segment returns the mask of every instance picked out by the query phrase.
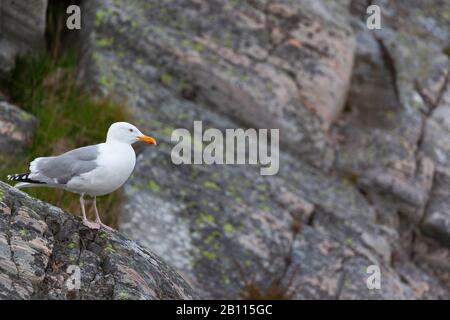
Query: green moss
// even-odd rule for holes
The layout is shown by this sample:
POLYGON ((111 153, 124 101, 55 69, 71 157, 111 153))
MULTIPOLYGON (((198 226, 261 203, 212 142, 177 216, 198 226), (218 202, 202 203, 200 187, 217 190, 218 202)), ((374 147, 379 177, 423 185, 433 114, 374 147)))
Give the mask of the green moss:
POLYGON ((24 111, 21 111, 19 115, 22 120, 26 121, 32 119, 32 118, 31 114, 28 113, 24 111))
POLYGON ((228 33, 225 33, 224 37, 223 44, 225 47, 232 48, 233 46, 233 37, 231 33, 227 32, 228 33))
POLYGON ((127 292, 121 291, 118 294, 118 298, 121 299, 126 299, 130 298, 130 296, 127 292))
POLYGON ((211 215, 207 213, 202 212, 199 216, 198 215, 197 221, 199 224, 208 223, 214 223, 215 219, 214 216, 211 215))
POLYGON ((267 186, 264 184, 258 184, 257 183, 256 188, 259 192, 266 192, 267 190, 267 186))
POLYGON ((105 18, 111 14, 112 13, 112 9, 110 8, 106 10, 99 9, 101 10, 97 10, 96 14, 95 23, 97 26, 104 22, 105 18))
POLYGON ((25 229, 21 229, 19 232, 20 236, 22 237, 26 237, 28 235, 28 231, 25 229))
POLYGON ((68 245, 68 248, 71 249, 75 248, 76 244, 72 242, 71 241, 68 245))
POLYGON ((181 43, 186 47, 192 47, 192 40, 188 39, 183 39, 181 43))
POLYGON ((159 35, 163 34, 164 30, 162 27, 158 26, 153 26, 152 29, 152 31, 158 35, 159 35))
POLYGON ((214 182, 212 181, 205 181, 203 184, 203 186, 207 189, 216 190, 220 190, 219 186, 214 182))
POLYGON ((100 232, 99 238, 100 237, 102 239, 107 239, 108 238, 108 234, 104 232, 100 232))
POLYGON ((96 42, 99 47, 107 47, 113 44, 114 42, 114 38, 110 37, 105 37, 98 39, 97 42, 96 42))
POLYGON ((221 237, 221 235, 219 231, 215 230, 208 234, 208 235, 203 241, 205 245, 213 245, 214 243, 218 243, 218 242, 221 237))
POLYGON ((217 254, 215 252, 207 251, 202 251, 202 256, 207 259, 210 260, 215 260, 217 258, 217 254))
POLYGON ((230 235, 234 232, 234 228, 232 224, 228 223, 226 223, 223 227, 224 231, 226 235, 230 235))
POLYGON ((98 80, 101 85, 107 89, 112 89, 114 84, 110 78, 111 77, 105 76, 107 75, 102 74, 99 78, 98 80))
POLYGON ((106 254, 110 254, 114 252, 115 252, 115 251, 112 245, 110 244, 108 244, 104 246, 103 249, 103 253, 106 254))
POLYGON ((238 71, 231 67, 230 67, 225 70, 224 71, 225 74, 231 77, 236 77, 238 75, 238 71))
POLYGON ((199 42, 195 42, 192 44, 192 48, 194 51, 201 52, 204 50, 204 46, 200 43, 199 42))
POLYGON ((240 4, 240 0, 230 0, 231 5, 234 7, 239 5, 240 4))
POLYGON ((154 180, 150 180, 148 184, 148 188, 153 192, 155 193, 159 193, 161 189, 160 187, 154 180))
POLYGON ((95 21, 97 25, 101 24, 106 16, 106 11, 102 10, 98 10, 96 13, 96 19, 95 21))
POLYGON ((132 20, 131 23, 131 27, 134 29, 136 29, 139 25, 137 21, 138 20, 132 20))
POLYGON ((271 208, 265 204, 261 203, 258 205, 259 209, 260 209, 264 211, 269 212, 271 211, 271 208))
POLYGON ((444 10, 440 11, 440 12, 442 16, 443 17, 447 19, 450 19, 450 7, 446 6, 446 8, 444 10))
POLYGON ((172 76, 170 74, 164 73, 162 75, 161 73, 160 80, 164 85, 169 86, 171 85, 172 81, 172 76))

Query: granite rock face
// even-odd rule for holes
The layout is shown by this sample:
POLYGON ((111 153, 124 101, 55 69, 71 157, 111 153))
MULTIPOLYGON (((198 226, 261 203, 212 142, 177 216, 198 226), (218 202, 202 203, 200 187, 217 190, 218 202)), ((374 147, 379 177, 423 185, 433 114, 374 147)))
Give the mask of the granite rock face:
MULTIPOLYGON (((435 103, 445 103, 448 61, 443 51, 449 30, 429 27, 447 23, 440 10, 431 13, 418 2, 379 3, 388 18, 382 32, 368 32, 363 21, 367 1, 199 1, 195 0, 118 2, 96 0, 84 4, 85 29, 79 77, 88 88, 125 98, 133 109, 136 125, 158 138, 158 147, 143 150, 139 155, 135 174, 125 187, 127 201, 120 223, 120 230, 161 255, 205 298, 270 298, 417 299, 449 297, 449 267, 440 257, 448 257, 448 249, 440 244, 445 227, 437 233, 425 225, 435 211, 430 206, 425 216, 429 201, 447 201, 434 177, 441 169, 427 143, 424 127, 436 112, 435 103), (176 166, 172 163, 170 135, 175 128, 191 128, 196 120, 203 121, 203 128, 281 128, 280 170, 276 176, 260 176, 259 166, 187 165, 176 166), (374 263, 381 268, 382 290, 368 290, 366 268, 374 263), (424 30, 411 29, 414 22, 424 26, 424 30), (423 15, 416 18, 416 12, 422 8, 423 15), (424 43, 423 37, 429 37, 430 46, 424 43)), ((444 153, 446 141, 435 146, 444 153)), ((438 127, 434 132, 447 141, 438 127)), ((193 145, 202 145, 203 141, 193 141, 193 145)))
MULTIPOLYGON (((382 8, 383 26, 381 30, 370 31, 366 27, 364 18, 354 20, 353 25, 358 39, 351 88, 349 94, 346 113, 343 114, 337 127, 338 139, 343 142, 338 145, 336 166, 341 170, 358 177, 360 184, 370 193, 388 193, 394 196, 398 209, 416 221, 420 220, 420 212, 426 204, 432 183, 435 164, 432 147, 440 143, 445 146, 447 139, 439 139, 444 142, 428 142, 433 132, 433 116, 429 119, 447 86, 449 67, 448 57, 443 53, 445 44, 440 37, 448 37, 448 31, 436 29, 431 32, 418 27, 426 22, 438 25, 447 23, 437 11, 445 11, 445 2, 433 4, 435 12, 429 12, 420 2, 399 2, 373 1, 382 8), (423 41, 425 33, 427 42, 423 41), (430 151, 424 153, 423 148, 430 151)), ((353 1, 353 13, 359 18, 366 7, 362 1, 353 1)))
POLYGON ((5 101, 0 101, 0 155, 3 160, 22 154, 30 144, 36 127, 36 119, 31 115, 17 107, 5 101))
POLYGON ((26 52, 42 50, 45 44, 44 39, 44 35, 46 24, 47 0, 32 0, 26 1, 4 0, 0 0, 0 77, 11 70, 14 66, 16 56, 26 52))
POLYGON ((436 252, 446 256, 446 248, 441 248, 450 230, 443 221, 448 220, 450 212, 445 210, 445 195, 449 192, 445 185, 444 172, 448 172, 449 140, 447 118, 450 66, 448 54, 449 24, 448 14, 450 7, 449 3, 436 1, 430 7, 419 1, 371 1, 381 8, 383 27, 379 30, 369 31, 365 26, 365 11, 367 4, 363 1, 351 1, 351 12, 355 19, 352 23, 357 39, 355 63, 346 111, 340 118, 336 127, 336 139, 339 143, 336 154, 336 168, 353 177, 368 199, 377 209, 377 220, 382 224, 398 230, 404 252, 409 252, 415 263, 422 266, 426 265, 440 274, 440 278, 448 285, 450 269, 435 258, 430 258, 436 252), (437 219, 441 224, 439 228, 435 229, 437 219))
POLYGON ((62 210, 32 198, 0 181, 0 299, 189 299, 195 297, 191 288, 176 272, 153 253, 119 234, 106 231, 93 231, 83 226, 81 220, 62 210), (76 267, 80 272, 80 288, 76 287, 77 282, 73 277, 76 267))
POLYGON ((442 86, 441 91, 435 104, 435 107, 426 121, 424 131, 423 140, 421 146, 422 150, 426 154, 439 166, 450 168, 450 139, 442 138, 450 135, 450 72, 448 69, 445 80, 447 86, 442 86))
MULTIPOLYGON (((91 0, 83 2, 79 79, 88 88, 125 99, 132 109, 137 125, 157 138, 159 147, 140 150, 135 174, 125 187, 126 203, 120 219, 120 231, 134 240, 119 234, 85 229, 77 218, 0 183, 0 299, 184 299, 197 298, 386 299, 433 299, 450 297, 450 134, 449 4, 445 1, 426 2, 417 0, 369 1, 382 9, 382 30, 369 31, 365 26, 367 0, 319 1, 315 0, 243 1, 190 0, 136 1, 91 0), (204 128, 279 128, 281 136, 280 167, 276 176, 260 176, 260 166, 242 165, 174 165, 171 160, 171 134, 174 128, 190 128, 201 119, 204 128), (368 267, 376 264, 381 270, 381 290, 367 289, 368 267), (81 268, 81 289, 68 290, 69 266, 81 268)), ((20 1, 0 0, 0 77, 13 68, 16 55, 43 48, 47 0, 20 1)), ((24 151, 36 125, 34 118, 4 100, 0 92, 0 140, 1 162, 24 151)), ((203 146, 204 142, 192 139, 193 146, 203 146)))
POLYGON ((307 155, 318 165, 326 165, 330 152, 324 132, 338 116, 344 105, 352 68, 355 43, 352 29, 347 21, 337 22, 330 18, 317 13, 307 6, 288 1, 274 3, 267 1, 238 1, 234 2, 212 1, 180 1, 120 3, 109 1, 93 1, 85 6, 86 25, 93 30, 85 43, 85 52, 91 52, 85 59, 86 72, 103 84, 106 89, 125 84, 115 75, 123 67, 116 62, 116 55, 133 46, 137 52, 127 61, 148 74, 142 76, 156 78, 164 88, 179 95, 204 101, 208 108, 228 115, 249 126, 259 128, 279 128, 283 144, 292 151, 307 155), (153 68, 153 75, 149 74, 149 63, 153 68))

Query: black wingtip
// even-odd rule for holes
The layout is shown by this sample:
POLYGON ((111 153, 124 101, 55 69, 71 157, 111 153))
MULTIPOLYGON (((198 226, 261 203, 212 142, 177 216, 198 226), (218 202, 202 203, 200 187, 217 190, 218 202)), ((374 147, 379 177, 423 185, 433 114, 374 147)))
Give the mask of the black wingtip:
POLYGON ((38 183, 42 184, 43 182, 38 181, 30 179, 29 176, 30 173, 25 173, 21 174, 17 174, 7 175, 7 179, 12 181, 25 182, 34 183, 38 183))

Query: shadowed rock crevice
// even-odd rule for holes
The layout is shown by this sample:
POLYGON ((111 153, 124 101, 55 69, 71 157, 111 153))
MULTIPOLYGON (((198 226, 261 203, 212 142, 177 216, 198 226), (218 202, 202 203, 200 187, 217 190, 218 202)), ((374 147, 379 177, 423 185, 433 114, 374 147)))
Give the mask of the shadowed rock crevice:
POLYGON ((391 54, 383 41, 383 40, 384 39, 375 37, 379 45, 383 61, 384 61, 384 65, 388 71, 389 71, 392 84, 392 87, 395 93, 395 95, 400 105, 401 105, 400 95, 398 86, 397 82, 397 78, 398 76, 396 68, 395 61, 391 55, 391 54))

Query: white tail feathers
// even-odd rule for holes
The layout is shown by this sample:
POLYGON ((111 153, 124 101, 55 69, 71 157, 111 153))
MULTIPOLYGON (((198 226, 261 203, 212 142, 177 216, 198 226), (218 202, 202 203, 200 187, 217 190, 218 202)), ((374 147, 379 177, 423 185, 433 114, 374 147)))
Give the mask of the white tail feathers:
POLYGON ((51 186, 46 184, 38 183, 22 182, 20 182, 14 185, 15 188, 20 189, 30 187, 53 187, 51 186))
POLYGON ((20 182, 14 185, 14 187, 18 189, 24 188, 29 186, 33 186, 34 184, 32 183, 24 182, 20 182))

